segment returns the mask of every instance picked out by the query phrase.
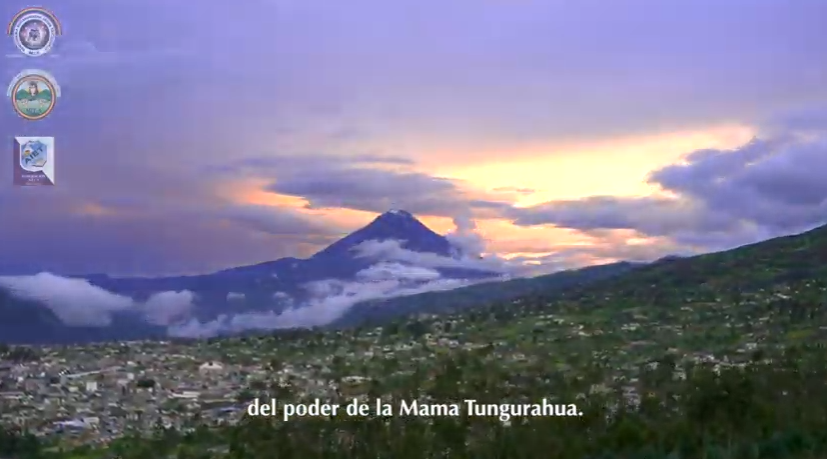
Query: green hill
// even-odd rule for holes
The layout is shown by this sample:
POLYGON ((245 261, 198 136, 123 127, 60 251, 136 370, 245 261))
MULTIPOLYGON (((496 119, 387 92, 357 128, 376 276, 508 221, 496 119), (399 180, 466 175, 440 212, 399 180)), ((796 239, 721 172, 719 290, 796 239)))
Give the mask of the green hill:
POLYGON ((341 320, 335 325, 342 326, 380 322, 411 314, 441 314, 457 312, 527 296, 534 296, 588 285, 594 282, 615 277, 645 265, 643 263, 619 262, 558 272, 551 274, 528 278, 521 278, 502 281, 493 281, 445 291, 438 291, 382 300, 376 300, 358 304, 341 320))
MULTIPOLYGON (((278 417, 243 417, 239 424, 203 425, 189 433, 161 430, 116 440, 107 450, 85 449, 63 455, 23 457, 143 459, 149 457, 271 458, 389 457, 417 459, 455 458, 704 459, 819 459, 827 457, 827 346, 826 269, 827 227, 798 235, 775 239, 728 251, 681 259, 666 259, 643 266, 612 265, 404 299, 411 304, 437 302, 445 314, 393 322, 378 329, 368 327, 240 337, 178 344, 174 352, 240 362, 267 361, 266 370, 257 374, 246 391, 281 403, 310 402, 320 397, 345 406, 354 395, 444 406, 471 400, 498 406, 549 401, 573 407, 578 416, 513 416, 507 423, 492 415, 452 416, 430 414, 357 417, 341 414, 329 418, 299 417, 283 423, 278 417), (302 375, 286 385, 272 373, 275 368, 301 369, 302 375), (490 307, 447 307, 485 301, 498 294, 502 300, 490 307), (355 375, 361 382, 357 387, 344 382, 355 375), (338 389, 319 395, 320 386, 338 389)), ((159 354, 170 353, 163 343, 157 343, 159 354)))
POLYGON ((801 234, 777 238, 726 251, 667 261, 648 266, 608 283, 607 287, 625 291, 642 287, 650 288, 654 285, 659 289, 679 289, 699 287, 724 290, 760 288, 778 284, 813 279, 823 279, 827 273, 827 225, 801 234))
POLYGON ((538 327, 537 317, 550 315, 567 323, 576 323, 589 338, 577 339, 561 338, 554 346, 556 352, 575 354, 582 352, 581 346, 595 347, 594 332, 600 335, 601 346, 610 345, 606 353, 615 355, 612 365, 624 366, 630 361, 642 361, 653 358, 668 348, 682 355, 702 353, 726 355, 743 355, 755 347, 785 348, 792 345, 813 344, 821 346, 827 339, 827 227, 821 227, 801 234, 778 238, 726 251, 679 259, 670 259, 643 266, 620 275, 561 292, 554 291, 497 305, 493 310, 508 327, 489 327, 487 334, 493 338, 524 340, 533 333, 555 333, 538 327), (634 352, 617 354, 617 349, 628 349, 630 342, 635 344, 634 352))
MULTIPOLYGON (((50 90, 42 90, 33 98, 43 100, 52 100, 52 94, 50 90)), ((29 100, 30 98, 29 92, 25 90, 19 90, 16 94, 16 100, 29 100)))
MULTIPOLYGON (((505 423, 493 416, 385 416, 279 419, 247 416, 238 424, 176 437, 166 432, 151 438, 128 438, 114 446, 124 459, 145 457, 150 451, 189 457, 256 458, 394 457, 415 459, 458 458, 491 459, 518 458, 641 459, 819 459, 827 457, 827 346, 827 314, 824 278, 827 228, 722 252, 683 259, 667 259, 589 282, 574 282, 560 290, 559 279, 582 276, 576 272, 503 284, 492 284, 405 300, 447 302, 452 298, 485 298, 498 286, 524 295, 503 300, 489 308, 477 307, 428 318, 413 317, 381 327, 222 339, 192 346, 200 352, 229 359, 266 355, 276 366, 320 370, 309 378, 348 389, 343 398, 329 397, 343 404, 353 395, 448 405, 466 399, 500 406, 505 403, 534 403, 546 399, 563 404, 575 404, 580 416, 515 416, 505 423), (357 388, 339 385, 354 374, 364 382, 357 388), (224 450, 216 456, 196 453, 224 450)), ((276 393, 279 401, 311 401, 319 395, 308 395, 298 384, 265 389, 265 399, 276 393)))
POLYGON ((668 257, 650 264, 621 262, 560 272, 542 276, 479 284, 448 291, 432 292, 359 304, 337 325, 353 325, 365 321, 372 323, 385 321, 403 315, 426 313, 431 314, 453 313, 488 305, 509 309, 515 301, 521 304, 574 303, 593 308, 603 305, 626 306, 632 303, 638 306, 662 306, 709 301, 742 301, 744 295, 770 296, 767 292, 772 291, 777 304, 793 290, 797 298, 812 302, 827 284, 827 227, 821 227, 801 234, 777 238, 725 251, 684 258, 668 257))
POLYGON ((654 263, 617 277, 604 280, 566 294, 563 299, 593 306, 600 305, 635 303, 642 306, 663 306, 712 302, 722 302, 728 304, 742 304, 749 297, 751 302, 798 303, 806 302, 814 307, 824 300, 827 287, 827 225, 799 234, 777 238, 725 251, 654 263))

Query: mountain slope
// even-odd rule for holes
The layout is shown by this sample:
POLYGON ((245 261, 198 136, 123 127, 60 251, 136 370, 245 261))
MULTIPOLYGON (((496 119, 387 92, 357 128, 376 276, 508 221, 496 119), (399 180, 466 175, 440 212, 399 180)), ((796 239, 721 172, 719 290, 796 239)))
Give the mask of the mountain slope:
POLYGON ((586 286, 598 281, 615 277, 646 265, 643 263, 620 262, 559 272, 530 278, 520 278, 503 281, 487 282, 446 291, 430 292, 384 300, 372 301, 358 304, 336 323, 337 326, 350 326, 367 322, 375 323, 410 314, 436 314, 449 313, 482 306, 493 303, 508 301, 523 297, 555 294, 571 288, 586 286))
POLYGON ((827 225, 800 234, 776 238, 730 250, 691 257, 665 260, 651 264, 619 277, 599 282, 584 290, 571 293, 571 298, 604 296, 614 298, 632 298, 649 302, 685 295, 696 297, 704 294, 735 295, 745 292, 788 288, 793 285, 811 289, 827 280, 827 225))
POLYGON ((353 325, 362 320, 383 321, 405 314, 452 312, 499 301, 501 307, 510 308, 519 303, 545 309, 550 306, 622 309, 626 308, 675 307, 679 305, 706 305, 724 301, 736 305, 748 298, 752 301, 765 301, 768 296, 774 296, 773 304, 800 305, 802 301, 820 305, 827 299, 827 225, 801 234, 777 238, 725 251, 689 257, 665 257, 649 264, 618 263, 562 272, 540 277, 480 284, 445 292, 433 292, 358 305, 350 314, 342 319, 342 324, 353 325))
MULTIPOLYGON (((230 292, 283 291, 293 294, 297 292, 300 285, 309 282, 327 279, 353 279, 357 273, 381 260, 366 256, 360 256, 358 249, 360 244, 370 241, 398 240, 403 248, 412 252, 425 253, 447 258, 459 256, 459 250, 451 245, 448 240, 429 229, 407 211, 393 210, 379 216, 366 226, 344 237, 307 259, 287 258, 246 266, 236 267, 205 275, 158 278, 127 278, 115 279, 98 276, 88 279, 95 284, 112 291, 134 294, 139 294, 152 291, 180 290, 184 289, 199 292, 230 292)), ((499 274, 482 270, 437 268, 439 272, 448 277, 477 278, 493 277, 499 274)))
MULTIPOLYGON (((379 216, 366 226, 346 236, 308 259, 286 258, 254 265, 238 267, 204 275, 155 278, 112 278, 105 275, 87 276, 83 278, 92 285, 121 296, 127 296, 138 302, 145 302, 157 293, 189 291, 195 295, 195 307, 190 310, 192 317, 202 321, 210 321, 220 316, 262 311, 281 312, 291 304, 303 304, 313 294, 305 287, 311 283, 321 281, 366 282, 360 275, 368 268, 390 260, 396 265, 413 265, 403 257, 414 255, 450 262, 460 262, 461 252, 444 237, 432 231, 406 211, 392 210, 379 216), (362 243, 389 241, 396 241, 391 246, 402 259, 391 259, 387 253, 360 253, 362 243), (286 295, 291 301, 282 300, 277 295, 286 295)), ((10 337, 29 336, 41 329, 50 330, 61 323, 48 308, 31 301, 22 301, 5 292, 2 299, 4 307, 0 309, 0 323, 6 315, 19 318, 19 326, 5 334, 10 337)), ((498 277, 499 273, 479 269, 446 267, 428 267, 427 272, 442 279, 474 280, 498 277)), ((102 330, 106 330, 106 336, 123 334, 133 336, 133 332, 156 332, 155 328, 130 326, 128 314, 115 313, 117 329, 123 321, 125 331, 113 331, 108 327, 98 327, 93 335, 98 336, 102 330)), ((404 279, 405 287, 416 289, 434 278, 404 279)), ((51 334, 63 340, 63 335, 53 330, 51 334)), ((70 335, 76 335, 83 330, 76 328, 70 335)), ((0 341, 5 338, 0 328, 0 341)))
POLYGON ((348 235, 314 255, 311 259, 328 262, 351 256, 355 247, 365 242, 373 240, 380 241, 393 239, 404 241, 401 246, 408 250, 416 252, 431 253, 445 257, 451 257, 456 255, 457 249, 444 237, 439 235, 428 228, 407 211, 401 210, 391 210, 378 217, 365 227, 348 235))
MULTIPOLYGON (((791 295, 813 304, 822 304, 827 298, 827 226, 801 234, 774 239, 727 251, 686 258, 668 257, 647 265, 620 263, 593 267, 529 279, 487 283, 447 292, 435 292, 359 304, 333 325, 343 326, 386 320, 408 313, 443 313, 494 302, 541 307, 545 304, 572 305, 592 307, 632 308, 694 304, 712 304, 725 300, 738 305, 747 297, 774 295, 785 298, 791 295)), ((430 231, 409 214, 388 213, 379 217, 368 226, 339 241, 310 259, 285 259, 227 270, 210 275, 153 279, 111 279, 101 275, 90 281, 110 291, 127 294, 138 300, 146 299, 151 292, 185 290, 195 291, 199 298, 198 312, 207 317, 228 312, 228 292, 241 292, 248 296, 246 305, 233 305, 233 313, 259 308, 278 311, 273 305, 273 292, 298 292, 302 282, 329 278, 333 272, 345 279, 380 260, 358 257, 353 249, 363 242, 388 238, 403 241, 407 250, 436 250, 428 253, 456 258, 456 250, 443 238, 430 231)), ((15 298, 0 289, 0 340, 32 342, 32 337, 51 336, 58 342, 98 339, 122 339, 157 335, 162 329, 128 321, 126 317, 117 317, 113 327, 67 329, 49 309, 40 304, 15 298)))
POLYGON ((50 308, 38 303, 13 297, 8 291, 0 287, 0 343, 51 344, 82 343, 117 340, 129 340, 153 338, 160 338, 164 336, 164 329, 146 324, 115 324, 109 327, 67 327, 50 308))

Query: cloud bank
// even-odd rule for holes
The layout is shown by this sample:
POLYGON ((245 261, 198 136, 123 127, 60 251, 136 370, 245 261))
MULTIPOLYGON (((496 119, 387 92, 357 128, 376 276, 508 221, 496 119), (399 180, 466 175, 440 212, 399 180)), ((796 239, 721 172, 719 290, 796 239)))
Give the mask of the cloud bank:
POLYGON ((109 326, 112 321, 112 313, 130 310, 136 307, 135 303, 131 298, 114 294, 92 285, 86 280, 61 277, 48 273, 42 273, 32 276, 0 277, 0 285, 8 290, 12 295, 21 299, 37 302, 46 306, 65 324, 69 326, 109 326))
POLYGON ((116 294, 94 285, 85 279, 61 277, 50 273, 43 272, 32 276, 0 276, 0 286, 8 290, 14 297, 39 303, 47 307, 67 326, 105 327, 112 324, 113 314, 124 312, 132 312, 140 314, 148 323, 165 326, 192 312, 195 295, 188 291, 175 291, 159 292, 152 295, 144 302, 135 301, 131 297, 116 294))
POLYGON ((312 282, 304 286, 310 295, 310 299, 298 305, 289 307, 281 312, 270 311, 246 313, 231 315, 222 315, 213 320, 204 322, 194 319, 168 328, 170 336, 194 338, 207 337, 228 333, 236 333, 251 330, 267 330, 297 328, 307 328, 327 325, 341 318, 356 304, 368 301, 385 299, 433 291, 448 290, 471 284, 470 281, 444 278, 435 270, 422 267, 408 266, 391 262, 383 262, 358 272, 354 281, 328 280, 312 282))
MULTIPOLYGON (((256 16, 239 15, 235 2, 63 0, 55 7, 61 20, 84 33, 62 37, 49 61, 50 71, 71 94, 41 126, 60 140, 60 186, 48 191, 0 187, 0 215, 16 224, 0 226, 0 274, 75 273, 138 275, 200 273, 287 256, 305 256, 332 234, 348 232, 330 219, 318 228, 286 206, 246 206, 267 189, 286 194, 315 208, 337 206, 380 212, 396 206, 420 214, 454 217, 473 199, 456 182, 435 175, 468 166, 572 154, 556 145, 697 129, 732 122, 748 124, 803 101, 825 101, 827 2, 763 0, 585 1, 550 0, 521 2, 466 0, 356 0, 347 2, 274 0, 255 3, 256 16), (280 161, 257 181, 240 183, 236 174, 204 174, 199 166, 210 163, 229 169, 251 156, 280 161), (25 235, 42 242, 35 246, 12 243, 25 235), (187 30, 183 33, 146 34, 145 30, 187 30), (261 187, 236 197, 231 190, 261 187), (311 152, 327 153, 309 165, 311 152), (259 87, 264 81, 268 91, 238 90, 259 87), (247 48, 239 43, 268 43, 247 48)), ((496 191, 497 197, 473 205, 492 211, 513 193, 529 194, 518 174, 496 191)), ((28 131, 27 122, 8 109, 0 112, 0 138, 28 131)), ((11 177, 10 162, 0 160, 0 177, 11 177)), ((2 54, 20 56, 9 39, 2 54)), ((4 2, 6 17, 14 14, 14 2, 4 2)), ((20 65, 5 59, 4 71, 20 65)))
MULTIPOLYGON (((40 303, 49 308, 66 326, 84 326, 103 327, 111 325, 115 314, 129 312, 149 324, 166 327, 168 334, 174 337, 199 338, 246 331, 303 328, 328 325, 343 317, 355 304, 439 290, 447 290, 469 285, 475 281, 443 277, 437 268, 461 268, 499 272, 508 268, 507 263, 497 258, 483 259, 465 254, 452 258, 434 254, 413 252, 402 247, 404 241, 389 240, 375 241, 371 240, 356 246, 353 254, 358 258, 371 260, 373 264, 355 274, 352 280, 328 279, 305 283, 302 288, 306 294, 300 300, 282 292, 273 292, 271 310, 222 314, 212 319, 204 320, 197 317, 198 299, 195 293, 188 291, 168 291, 153 293, 144 302, 110 292, 83 279, 63 277, 49 273, 42 273, 32 276, 12 276, 0 277, 0 287, 5 288, 15 297, 40 303)), ((477 249, 472 225, 466 222, 466 226, 457 229, 457 237, 468 241, 468 247, 477 249)), ((231 305, 243 304, 248 298, 245 293, 231 291, 226 293, 226 304, 231 305)))
MULTIPOLYGON (((272 310, 221 315, 207 320, 197 317, 197 293, 186 291, 157 292, 142 302, 101 289, 84 280, 43 273, 31 276, 0 277, 0 286, 19 298, 44 304, 67 326, 109 326, 115 314, 132 313, 152 324, 166 327, 170 336, 201 337, 242 331, 321 326, 337 321, 357 303, 464 286, 472 281, 443 278, 438 269, 453 268, 489 271, 504 276, 522 276, 574 267, 608 259, 647 261, 671 254, 687 254, 729 248, 776 236, 803 231, 827 222, 827 185, 822 171, 827 170, 827 119, 820 110, 805 115, 775 117, 761 127, 760 136, 732 150, 705 149, 688 153, 682 161, 653 170, 646 180, 660 191, 650 196, 594 196, 578 199, 551 201, 520 208, 495 201, 470 200, 449 182, 435 181, 433 198, 417 202, 435 212, 453 216, 455 229, 446 236, 458 250, 452 257, 406 250, 401 240, 365 241, 354 248, 354 256, 372 263, 350 280, 327 279, 303 285, 306 296, 299 299, 282 292, 272 292, 272 310), (595 243, 557 248, 546 253, 531 253, 509 258, 487 253, 485 241, 478 233, 474 224, 481 208, 521 228, 545 225, 571 229, 594 239, 595 243), (435 206, 441 189, 448 190, 453 198, 435 206)), ((387 206, 372 190, 356 188, 350 197, 345 182, 329 182, 326 189, 283 180, 280 191, 306 195, 312 205, 342 205, 364 210, 387 206)), ((241 305, 249 300, 243 292, 227 291, 226 303, 241 305)), ((301 179, 311 184, 315 178, 330 176, 337 167, 330 162, 318 177, 305 173, 301 179)), ((376 187, 391 187, 398 175, 386 172, 391 179, 379 181, 376 187)), ((425 187, 429 181, 417 176, 408 178, 425 187)), ((373 159, 391 164, 404 164, 403 160, 373 159)), ((253 213, 244 213, 246 220, 258 221, 253 213)), ((404 200, 410 193, 405 192, 392 199, 404 200)), ((306 224, 296 219, 297 231, 306 224)))
POLYGON ((769 131, 770 135, 755 139, 733 150, 699 150, 686 155, 683 162, 666 166, 650 173, 647 181, 661 190, 659 195, 640 197, 594 196, 581 199, 553 201, 524 208, 513 208, 506 211, 517 226, 550 225, 587 232, 606 230, 632 230, 644 237, 665 238, 681 246, 704 250, 720 250, 783 235, 805 231, 827 222, 827 184, 822 171, 827 170, 827 126, 816 117, 802 118, 793 117, 769 131))

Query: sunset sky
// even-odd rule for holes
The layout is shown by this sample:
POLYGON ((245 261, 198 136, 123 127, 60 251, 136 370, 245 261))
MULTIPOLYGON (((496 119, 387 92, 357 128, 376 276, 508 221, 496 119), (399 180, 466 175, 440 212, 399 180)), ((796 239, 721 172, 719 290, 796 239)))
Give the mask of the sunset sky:
MULTIPOLYGON (((33 122, 18 118, 8 102, 0 114, 0 131, 11 157, 12 136, 55 136, 56 187, 13 187, 11 160, 0 161, 0 274, 35 273, 145 275, 206 272, 288 256, 307 256, 393 207, 409 210, 438 233, 459 232, 482 238, 484 253, 535 264, 540 272, 618 259, 639 260, 722 249, 827 223, 827 2, 820 0, 235 0, 62 0, 49 6, 64 24, 53 57, 23 58, 6 36, 0 74, 7 81, 26 68, 52 72, 63 90, 56 109, 46 120, 33 122)), ((0 17, 10 18, 25 5, 14 0, 0 5, 0 17)))

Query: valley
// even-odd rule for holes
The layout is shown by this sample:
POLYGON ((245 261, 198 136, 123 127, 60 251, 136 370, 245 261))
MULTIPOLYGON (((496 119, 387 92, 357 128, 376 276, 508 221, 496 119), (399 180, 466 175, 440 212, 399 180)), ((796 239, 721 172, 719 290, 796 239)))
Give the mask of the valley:
MULTIPOLYGON (((191 341, 109 344, 41 349, 38 361, 21 365, 47 369, 88 359, 118 366, 138 378, 158 381, 152 393, 133 388, 127 396, 107 385, 118 377, 103 377, 89 403, 121 406, 124 413, 136 410, 136 400, 143 400, 145 416, 140 421, 126 415, 119 429, 134 434, 101 437, 111 421, 54 438, 40 431, 44 457, 102 458, 112 454, 140 459, 150 452, 177 457, 263 458, 268 457, 394 457, 492 457, 573 457, 664 458, 819 457, 827 447, 822 401, 827 383, 827 310, 823 307, 827 292, 818 260, 827 241, 827 227, 725 252, 683 259, 669 259, 557 293, 538 292, 492 305, 445 314, 417 314, 375 326, 359 326, 333 330, 286 330, 278 333, 191 341), (470 398, 485 403, 534 403, 543 399, 562 404, 576 404, 583 417, 515 417, 505 424, 495 417, 370 417, 297 418, 285 423, 274 418, 242 416, 241 409, 253 398, 305 401, 320 399, 344 404, 353 398, 457 403, 470 398), (174 394, 201 381, 197 396, 169 406, 174 394), (217 367, 204 373, 200 366, 213 361, 217 367)), ((33 395, 25 389, 17 402, 4 401, 4 413, 20 413, 32 425, 52 426, 33 410, 33 395)), ((83 404, 68 409, 81 414, 83 404)))

